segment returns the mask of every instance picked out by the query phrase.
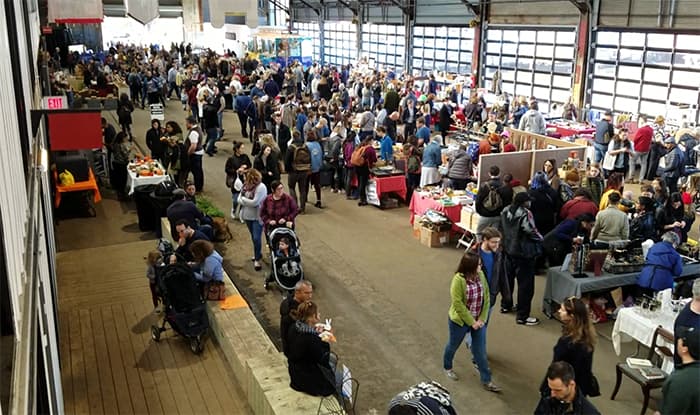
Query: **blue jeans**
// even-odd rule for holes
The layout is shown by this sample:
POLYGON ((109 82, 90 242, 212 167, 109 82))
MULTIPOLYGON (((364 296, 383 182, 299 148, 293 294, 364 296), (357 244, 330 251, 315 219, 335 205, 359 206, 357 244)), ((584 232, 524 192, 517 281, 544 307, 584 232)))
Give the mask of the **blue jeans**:
POLYGON ((251 235, 251 239, 253 243, 254 253, 254 257, 256 261, 262 260, 262 255, 261 240, 263 227, 259 220, 246 220, 245 222, 251 235))
POLYGON ((597 162, 602 163, 603 160, 608 148, 608 145, 604 144, 594 143, 594 147, 595 151, 594 161, 597 162))
POLYGON ((469 332, 471 334, 472 342, 471 351, 479 370, 481 384, 488 384, 491 380, 491 372, 489 368, 486 353, 486 325, 480 329, 475 330, 471 327, 466 325, 460 326, 448 318, 449 338, 448 342, 445 348, 443 359, 443 366, 446 371, 452 369, 453 358, 458 348, 469 332))
POLYGON ((206 130, 207 136, 207 138, 205 151, 210 155, 212 155, 215 149, 215 143, 217 142, 218 138, 218 128, 209 128, 206 130))

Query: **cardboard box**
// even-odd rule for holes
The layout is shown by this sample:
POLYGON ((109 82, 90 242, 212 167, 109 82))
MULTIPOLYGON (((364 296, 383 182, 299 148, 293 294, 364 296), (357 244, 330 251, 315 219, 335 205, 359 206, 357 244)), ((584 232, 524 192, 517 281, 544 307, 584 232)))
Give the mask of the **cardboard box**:
POLYGON ((418 240, 422 239, 421 238, 421 222, 422 216, 416 215, 414 216, 413 229, 413 237, 418 240))
POLYGON ((449 231, 437 231, 429 229, 425 227, 420 227, 420 241, 422 245, 427 246, 432 248, 436 247, 440 247, 449 243, 450 233, 449 231))
POLYGON ((462 208, 460 218, 460 222, 468 228, 472 230, 476 230, 479 220, 480 216, 469 208, 462 208))

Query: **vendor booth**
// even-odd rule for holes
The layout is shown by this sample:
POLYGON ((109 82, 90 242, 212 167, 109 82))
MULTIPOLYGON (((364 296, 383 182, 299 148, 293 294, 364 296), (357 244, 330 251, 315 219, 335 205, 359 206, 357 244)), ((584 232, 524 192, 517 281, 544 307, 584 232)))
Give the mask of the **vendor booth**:
POLYGON ((306 68, 310 66, 313 62, 313 46, 311 38, 284 32, 280 30, 266 29, 260 29, 252 38, 249 42, 248 49, 253 57, 259 60, 260 63, 266 67, 272 62, 276 62, 282 69, 295 61, 299 61, 306 68))

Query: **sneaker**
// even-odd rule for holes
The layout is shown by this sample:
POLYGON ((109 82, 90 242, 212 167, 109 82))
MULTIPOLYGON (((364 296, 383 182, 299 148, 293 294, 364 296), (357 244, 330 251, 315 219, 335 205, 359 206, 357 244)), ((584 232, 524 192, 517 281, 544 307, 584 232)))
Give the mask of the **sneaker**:
POLYGON ((482 384, 483 388, 487 391, 496 393, 500 393, 502 390, 502 388, 491 381, 491 382, 484 384, 482 384))
POLYGON ((456 381, 459 379, 458 375, 455 373, 453 369, 448 369, 450 370, 445 370, 445 375, 450 379, 456 381))
POLYGON ((314 205, 316 208, 323 209, 323 207, 321 201, 317 201, 314 205))
POLYGON ((516 320, 516 324, 524 325, 529 326, 534 326, 540 324, 540 320, 538 318, 532 317, 528 317, 528 318, 524 320, 518 319, 516 320))
POLYGON ((517 311, 517 306, 512 306, 511 308, 501 307, 500 312, 506 314, 504 313, 508 313, 517 311))
POLYGON ((231 211, 230 215, 232 220, 236 220, 237 218, 235 213, 235 209, 231 209, 231 211))

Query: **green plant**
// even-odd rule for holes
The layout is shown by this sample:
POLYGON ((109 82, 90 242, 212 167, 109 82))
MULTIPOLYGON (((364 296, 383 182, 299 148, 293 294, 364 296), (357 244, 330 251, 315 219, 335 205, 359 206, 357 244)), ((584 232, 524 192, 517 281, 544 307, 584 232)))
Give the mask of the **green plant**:
POLYGON ((225 215, 222 211, 212 204, 212 202, 203 196, 199 195, 196 199, 196 204, 199 209, 206 215, 213 217, 225 217, 225 215))

